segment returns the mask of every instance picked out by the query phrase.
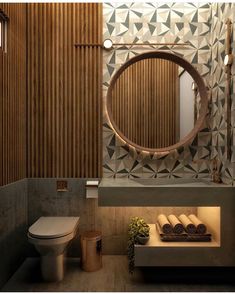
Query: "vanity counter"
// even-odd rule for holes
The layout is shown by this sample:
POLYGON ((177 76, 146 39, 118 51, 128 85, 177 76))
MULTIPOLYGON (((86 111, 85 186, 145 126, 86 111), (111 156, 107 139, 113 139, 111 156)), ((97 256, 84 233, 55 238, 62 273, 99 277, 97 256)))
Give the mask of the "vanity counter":
POLYGON ((224 197, 228 196, 229 197, 233 195, 235 200, 235 187, 228 185, 215 183, 201 179, 170 179, 166 178, 150 179, 139 178, 134 179, 124 178, 103 178, 100 183, 98 189, 99 206, 212 206, 216 205, 220 206, 225 201, 224 197))
POLYGON ((200 219, 204 221, 216 239, 211 242, 199 243, 175 243, 160 242, 159 237, 153 224, 151 227, 150 240, 146 245, 135 245, 135 266, 235 266, 235 225, 235 187, 228 185, 215 183, 200 179, 153 179, 103 178, 98 188, 98 202, 100 206, 121 207, 148 207, 152 206, 165 207, 196 207, 199 214, 200 219), (214 210, 219 211, 219 214, 215 216, 214 210))

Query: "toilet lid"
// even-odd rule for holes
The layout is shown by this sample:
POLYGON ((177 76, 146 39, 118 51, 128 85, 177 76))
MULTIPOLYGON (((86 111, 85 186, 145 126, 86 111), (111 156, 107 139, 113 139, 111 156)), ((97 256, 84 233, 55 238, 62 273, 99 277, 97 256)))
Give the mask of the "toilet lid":
POLYGON ((79 217, 40 217, 33 225, 29 227, 29 234, 34 237, 37 238, 56 238, 65 236, 71 233, 75 230, 77 226, 79 221, 79 217))

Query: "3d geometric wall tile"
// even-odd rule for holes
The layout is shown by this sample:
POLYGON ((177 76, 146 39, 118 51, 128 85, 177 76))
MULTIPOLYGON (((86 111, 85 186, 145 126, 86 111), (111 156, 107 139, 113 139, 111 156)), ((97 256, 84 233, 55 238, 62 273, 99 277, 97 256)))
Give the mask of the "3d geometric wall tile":
MULTIPOLYGON (((204 128, 196 137, 190 146, 181 147, 167 155, 156 154, 151 156, 145 153, 141 153, 129 147, 115 135, 104 116, 103 135, 104 152, 103 165, 104 176, 131 177, 210 177, 210 171, 211 159, 216 157, 221 163, 221 171, 224 181, 231 182, 235 177, 235 169, 227 158, 226 142, 227 138, 226 111, 226 76, 223 63, 225 52, 226 27, 225 21, 228 16, 232 19, 235 32, 235 4, 229 3, 172 3, 146 2, 118 3, 103 3, 103 15, 104 23, 103 30, 104 38, 110 38, 116 43, 151 43, 160 42, 164 43, 173 42, 189 42, 190 46, 180 48, 162 45, 157 47, 149 46, 145 48, 136 45, 131 47, 125 46, 116 48, 110 52, 104 51, 103 58, 103 79, 104 99, 112 76, 119 67, 133 56, 151 50, 166 50, 182 56, 195 66, 203 78, 211 93, 210 109, 204 128)), ((233 77, 233 91, 235 91, 235 64, 232 69, 233 77)), ((233 145, 235 140, 235 127, 231 133, 233 145)), ((232 109, 235 109, 235 93, 232 101, 232 109)), ((232 112, 232 121, 234 127, 234 112, 232 112)), ((233 44, 235 44, 235 34, 233 34, 233 44)), ((232 46, 235 53, 235 46, 232 46)))

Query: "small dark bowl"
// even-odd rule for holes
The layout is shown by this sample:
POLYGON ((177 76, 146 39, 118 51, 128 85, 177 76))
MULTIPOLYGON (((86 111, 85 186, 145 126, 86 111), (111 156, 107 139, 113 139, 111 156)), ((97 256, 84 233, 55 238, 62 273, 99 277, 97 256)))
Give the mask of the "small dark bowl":
POLYGON ((137 239, 139 243, 139 244, 144 245, 149 241, 150 237, 149 236, 145 237, 147 236, 144 237, 139 235, 138 234, 137 239))

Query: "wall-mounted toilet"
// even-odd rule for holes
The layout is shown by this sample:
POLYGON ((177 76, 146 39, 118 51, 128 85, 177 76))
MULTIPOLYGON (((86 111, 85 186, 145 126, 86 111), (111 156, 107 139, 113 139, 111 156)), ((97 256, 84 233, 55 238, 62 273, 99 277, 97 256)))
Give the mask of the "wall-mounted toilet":
POLYGON ((45 281, 59 281, 63 279, 64 273, 64 254, 66 250, 68 244, 75 236, 77 232, 79 221, 79 217, 40 217, 33 225, 29 227, 28 234, 28 238, 30 243, 34 244, 34 245, 41 256, 41 266, 42 276, 45 281))

